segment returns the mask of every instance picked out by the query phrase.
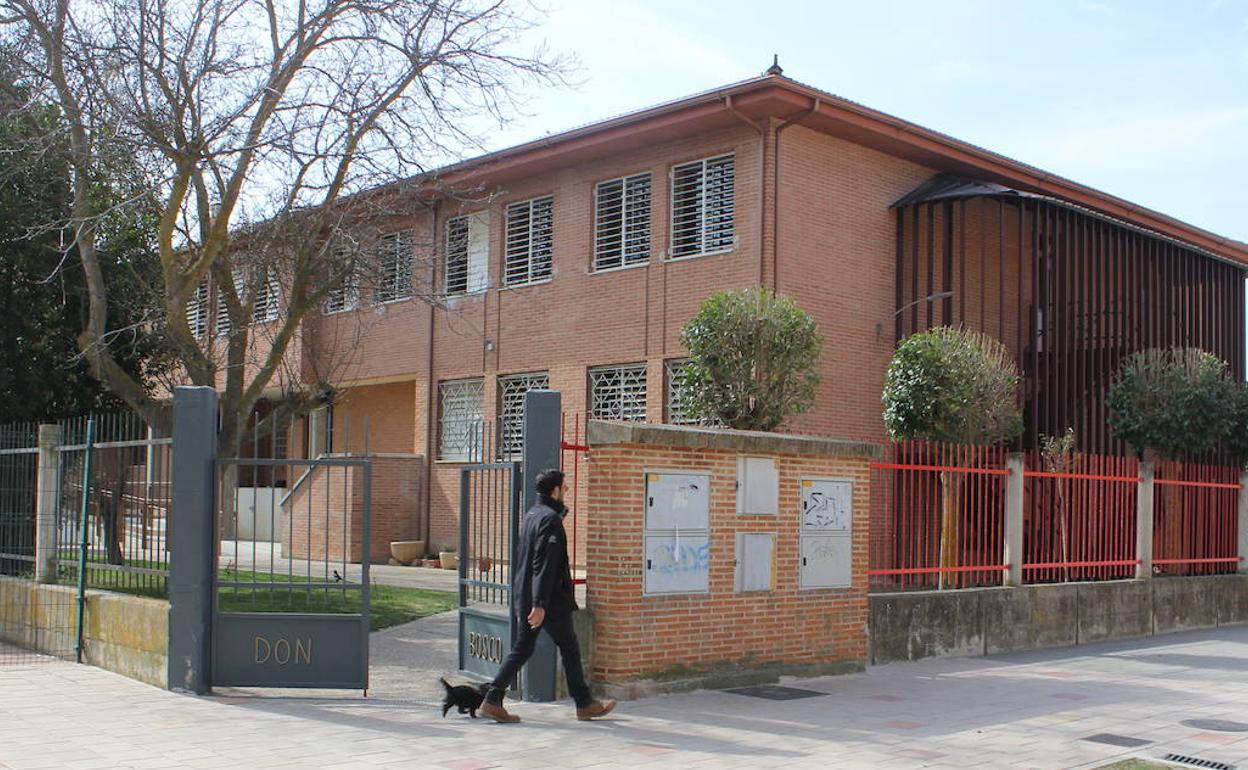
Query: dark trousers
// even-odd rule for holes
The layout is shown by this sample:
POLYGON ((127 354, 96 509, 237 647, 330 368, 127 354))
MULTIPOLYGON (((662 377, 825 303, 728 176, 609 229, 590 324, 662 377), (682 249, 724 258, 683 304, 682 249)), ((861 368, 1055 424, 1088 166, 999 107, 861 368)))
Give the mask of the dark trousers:
POLYGON ((486 701, 497 704, 501 702, 508 687, 516 675, 532 655, 540 632, 544 631, 548 633, 560 651, 565 671, 568 689, 579 709, 591 704, 593 699, 584 676, 579 645, 573 626, 572 612, 553 613, 548 613, 540 629, 531 629, 524 618, 519 619, 519 626, 512 650, 504 660, 498 673, 486 694, 486 701))

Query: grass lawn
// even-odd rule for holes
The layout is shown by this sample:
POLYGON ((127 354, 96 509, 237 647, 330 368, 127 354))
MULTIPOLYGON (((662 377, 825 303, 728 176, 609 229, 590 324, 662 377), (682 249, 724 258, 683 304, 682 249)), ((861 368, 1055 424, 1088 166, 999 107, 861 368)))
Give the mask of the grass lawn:
MULTIPOLYGON (((218 594, 218 606, 224 612, 304 612, 341 614, 359 612, 362 593, 358 590, 328 589, 302 589, 296 588, 220 588, 218 594)), ((370 627, 375 631, 412 621, 419 618, 453 609, 457 606, 457 595, 452 592, 374 584, 370 591, 370 627)), ((270 575, 231 571, 221 575, 221 580, 243 582, 269 582, 270 575)), ((288 581, 298 583, 324 579, 295 576, 288 581)), ((273 582, 288 582, 287 575, 273 575, 273 582)))
MULTIPOLYGON (((294 587, 222 588, 218 591, 219 610, 230 612, 299 612, 345 614, 360 612, 361 597, 360 590, 299 588, 298 583, 325 582, 324 577, 261 573, 232 569, 220 572, 217 579, 226 582, 242 582, 294 584, 294 587)), ((370 591, 370 628, 375 631, 401 624, 430 615, 454 609, 457 605, 457 595, 453 592, 373 584, 370 591)), ((134 595, 165 598, 165 590, 155 577, 120 573, 103 569, 92 569, 89 564, 103 560, 94 556, 89 559, 87 571, 88 586, 134 595)), ((130 566, 156 568, 168 565, 131 561, 130 566)), ((76 586, 76 575, 62 575, 60 583, 76 586)))
POLYGON ((1097 768, 1096 770, 1173 770, 1175 765, 1141 759, 1135 759, 1133 758, 1097 768))

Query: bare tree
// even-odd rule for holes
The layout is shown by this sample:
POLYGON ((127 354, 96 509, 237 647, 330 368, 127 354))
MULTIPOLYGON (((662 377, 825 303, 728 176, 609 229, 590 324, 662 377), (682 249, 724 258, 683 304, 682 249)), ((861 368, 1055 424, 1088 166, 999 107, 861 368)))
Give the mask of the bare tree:
POLYGON ((149 322, 172 352, 178 381, 216 387, 222 391, 221 449, 237 451, 249 416, 266 391, 278 386, 307 394, 300 384, 326 376, 327 364, 290 361, 308 314, 365 286, 381 292, 407 281, 404 291, 433 293, 412 286, 411 275, 367 256, 389 249, 415 249, 416 244, 382 238, 388 222, 414 216, 422 205, 404 180, 474 144, 473 121, 482 116, 503 121, 517 106, 512 95, 518 79, 558 80, 564 63, 542 52, 517 53, 515 42, 532 23, 529 6, 503 0, 0 0, 0 42, 17 50, 31 88, 61 111, 72 176, 72 244, 67 254, 80 262, 89 287, 90 311, 78 344, 96 378, 155 424, 165 423, 165 389, 127 374, 110 351, 109 304, 127 300, 111 293, 95 252, 103 212, 91 186, 121 159, 141 178, 131 203, 154 212, 161 269, 149 322), (207 329, 208 306, 217 306, 214 334, 207 329))

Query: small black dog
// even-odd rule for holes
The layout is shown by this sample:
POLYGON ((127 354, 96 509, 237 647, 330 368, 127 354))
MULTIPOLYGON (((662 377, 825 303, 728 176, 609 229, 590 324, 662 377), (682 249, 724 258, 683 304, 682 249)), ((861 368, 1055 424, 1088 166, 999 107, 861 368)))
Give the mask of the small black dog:
POLYGON ((484 683, 476 686, 462 685, 452 686, 444 678, 440 678, 441 683, 445 686, 446 693, 441 715, 445 717, 452 707, 457 708, 460 714, 468 713, 472 718, 476 718, 476 712, 483 702, 488 683, 484 683))

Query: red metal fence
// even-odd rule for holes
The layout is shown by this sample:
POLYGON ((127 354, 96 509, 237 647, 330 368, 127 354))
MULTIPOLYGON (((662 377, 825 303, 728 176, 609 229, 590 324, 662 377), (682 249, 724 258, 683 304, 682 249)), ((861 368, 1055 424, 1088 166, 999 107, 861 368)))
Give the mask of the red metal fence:
POLYGON ((1138 462, 1133 458, 1076 454, 1065 468, 1050 470, 1037 450, 1026 454, 1024 504, 1023 576, 1025 582, 1038 583, 1131 578, 1136 567, 1136 497, 1138 486, 1138 462))
POLYGON ((1154 575, 1202 575, 1235 572, 1239 563, 1237 532, 1238 518, 1239 472, 1234 467, 1168 462, 1159 462, 1154 481, 1154 575))
MULTIPOLYGON (((872 498, 869 578, 872 591, 897 591, 1001 585, 1005 571, 1004 542, 1008 452, 998 448, 908 442, 889 445, 885 460, 872 464, 872 498)), ((1134 458, 1078 454, 1061 467, 1047 467, 1038 451, 1023 456, 1023 581, 1029 583, 1123 579, 1135 576, 1138 563, 1136 526, 1139 467, 1134 458)), ((1154 574, 1193 575, 1235 572, 1238 567, 1238 513, 1239 475, 1237 468, 1186 463, 1157 463, 1154 491, 1154 574)))
POLYGON ((1001 584, 1004 569, 1003 534, 1007 451, 996 448, 917 441, 890 445, 884 461, 872 464, 872 493, 871 540, 869 573, 872 590, 918 590, 942 587, 961 588, 1001 584), (944 522, 946 489, 952 500, 953 521, 944 522), (942 540, 947 556, 942 560, 942 540))
POLYGON ((570 538, 570 552, 574 583, 581 584, 585 582, 585 567, 586 517, 580 514, 581 502, 587 495, 587 475, 581 472, 585 454, 589 448, 585 438, 586 418, 578 413, 563 413, 561 425, 561 467, 566 476, 567 494, 565 501, 569 511, 565 519, 565 526, 570 538))

